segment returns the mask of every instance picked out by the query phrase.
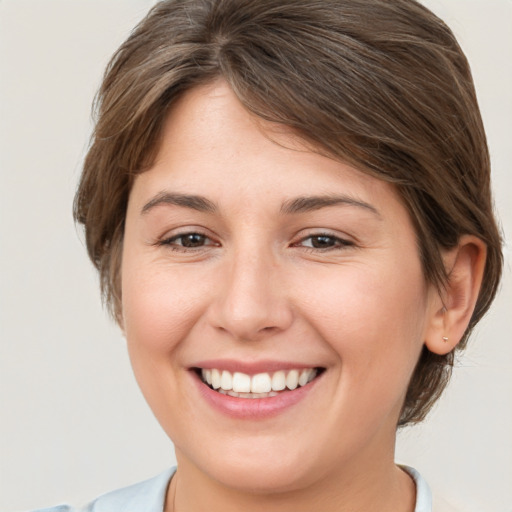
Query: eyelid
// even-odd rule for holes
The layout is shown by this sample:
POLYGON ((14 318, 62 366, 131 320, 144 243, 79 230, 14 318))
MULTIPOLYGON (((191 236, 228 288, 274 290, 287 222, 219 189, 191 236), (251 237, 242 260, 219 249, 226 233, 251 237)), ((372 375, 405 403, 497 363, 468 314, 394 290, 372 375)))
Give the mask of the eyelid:
MULTIPOLYGON (((156 246, 166 246, 177 251, 192 252, 212 247, 220 247, 221 245, 216 239, 215 235, 212 235, 210 231, 198 226, 186 226, 166 231, 165 234, 157 238, 152 244, 156 246), (187 247, 182 244, 175 242, 181 238, 191 234, 196 234, 205 238, 205 244, 194 247, 187 247)), ((318 252, 340 249, 357 246, 357 242, 350 236, 344 234, 336 233, 328 229, 316 228, 311 228, 298 233, 294 237, 295 241, 290 244, 291 247, 296 247, 318 252), (304 245, 304 242, 316 237, 324 237, 333 239, 334 245, 327 247, 313 247, 304 245)))
POLYGON ((196 226, 186 226, 173 230, 167 231, 154 242, 152 245, 168 247, 174 250, 186 252, 200 251, 202 249, 218 246, 221 244, 216 241, 214 236, 206 229, 196 226), (195 247, 187 247, 181 244, 175 243, 175 241, 188 235, 192 235, 194 234, 199 235, 205 238, 206 244, 195 247))
MULTIPOLYGON (((194 235, 198 235, 203 238, 205 242, 202 246, 198 246, 197 248, 207 246, 215 245, 215 243, 209 243, 206 241, 212 241, 210 237, 198 232, 190 232, 178 234, 163 240, 162 242, 165 244, 170 244, 180 239, 186 238, 187 236, 194 235)), ((196 247, 187 247, 182 244, 175 244, 181 247, 188 249, 193 249, 196 247)))
POLYGON ((350 237, 334 233, 332 231, 324 229, 320 229, 318 230, 312 230, 305 234, 297 236, 297 241, 292 244, 292 246, 299 247, 313 251, 326 251, 346 248, 349 247, 353 247, 357 245, 355 241, 350 237), (324 237, 331 238, 336 242, 332 247, 319 248, 302 245, 306 240, 311 239, 317 237, 324 237))

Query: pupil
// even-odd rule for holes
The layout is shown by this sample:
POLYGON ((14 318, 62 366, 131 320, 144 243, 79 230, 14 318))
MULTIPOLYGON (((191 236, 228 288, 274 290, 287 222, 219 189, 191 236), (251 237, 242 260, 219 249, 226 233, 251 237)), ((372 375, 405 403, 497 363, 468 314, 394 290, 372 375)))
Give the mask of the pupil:
POLYGON ((200 246, 204 244, 204 239, 205 239, 204 235, 199 234, 195 233, 194 233, 183 236, 182 241, 183 246, 188 247, 196 247, 200 246))
POLYGON ((316 236, 312 238, 312 243, 313 247, 317 248, 321 248, 332 247, 333 243, 333 241, 332 237, 328 236, 316 236))

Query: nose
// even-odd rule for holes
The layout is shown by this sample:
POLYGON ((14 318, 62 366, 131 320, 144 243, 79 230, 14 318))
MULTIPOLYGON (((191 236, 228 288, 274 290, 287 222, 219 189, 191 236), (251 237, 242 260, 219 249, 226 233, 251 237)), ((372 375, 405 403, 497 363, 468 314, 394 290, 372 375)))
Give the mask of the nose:
POLYGON ((274 261, 270 254, 249 254, 245 253, 237 256, 227 265, 219 290, 215 294, 215 298, 210 310, 210 321, 214 327, 227 333, 233 338, 240 341, 256 341, 286 330, 291 324, 293 320, 293 313, 279 267, 274 261))

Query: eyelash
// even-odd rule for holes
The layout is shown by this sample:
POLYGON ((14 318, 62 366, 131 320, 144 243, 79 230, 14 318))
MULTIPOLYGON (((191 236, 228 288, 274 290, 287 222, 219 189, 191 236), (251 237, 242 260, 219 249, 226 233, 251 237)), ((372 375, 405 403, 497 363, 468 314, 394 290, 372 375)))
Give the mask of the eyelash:
MULTIPOLYGON (((198 231, 192 231, 181 233, 165 239, 158 241, 156 245, 165 246, 174 251, 183 252, 190 252, 203 250, 205 247, 214 246, 219 246, 220 244, 213 242, 210 237, 205 234, 198 231), (208 241, 212 243, 203 243, 199 245, 188 247, 183 244, 184 238, 192 236, 201 237, 203 242, 208 241), (175 243, 181 239, 182 244, 175 243)), ((330 233, 318 233, 309 235, 300 239, 297 243, 292 244, 292 247, 300 247, 306 251, 311 253, 326 252, 343 249, 349 247, 355 246, 354 242, 343 239, 330 233), (302 245, 305 241, 310 240, 313 245, 314 239, 327 239, 333 244, 326 247, 318 247, 302 245)))
POLYGON ((355 245, 354 242, 344 239, 330 233, 314 233, 302 238, 298 243, 294 244, 294 246, 299 246, 299 244, 303 243, 307 240, 320 239, 329 239, 334 244, 327 247, 302 246, 302 248, 308 252, 327 252, 335 250, 341 250, 355 245))
POLYGON ((205 247, 212 246, 216 246, 220 245, 212 241, 210 237, 205 234, 198 231, 191 231, 177 234, 165 239, 158 241, 157 245, 161 246, 165 246, 169 248, 174 251, 183 252, 188 252, 201 250, 205 247), (183 243, 183 239, 191 236, 196 236, 201 237, 204 241, 208 240, 213 243, 204 244, 190 247, 186 247, 183 243), (181 238, 182 244, 176 244, 176 241, 180 240, 181 238))

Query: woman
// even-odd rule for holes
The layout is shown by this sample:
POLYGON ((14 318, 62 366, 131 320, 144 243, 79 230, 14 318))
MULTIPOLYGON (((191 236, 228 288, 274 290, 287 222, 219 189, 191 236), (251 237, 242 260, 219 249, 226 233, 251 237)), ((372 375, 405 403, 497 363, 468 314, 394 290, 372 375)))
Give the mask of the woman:
POLYGON ((493 216, 489 180, 489 158, 468 65, 449 28, 415 1, 190 1, 160 1, 116 53, 107 70, 98 98, 98 120, 75 202, 75 218, 84 225, 89 255, 98 269, 105 298, 126 337, 135 376, 153 412, 175 446, 179 468, 150 481, 99 498, 89 510, 213 511, 218 510, 373 510, 403 512, 432 510, 428 487, 416 470, 397 467, 393 460, 396 428, 421 421, 447 384, 455 351, 464 348, 470 332, 492 302, 501 272, 500 236, 493 216))

